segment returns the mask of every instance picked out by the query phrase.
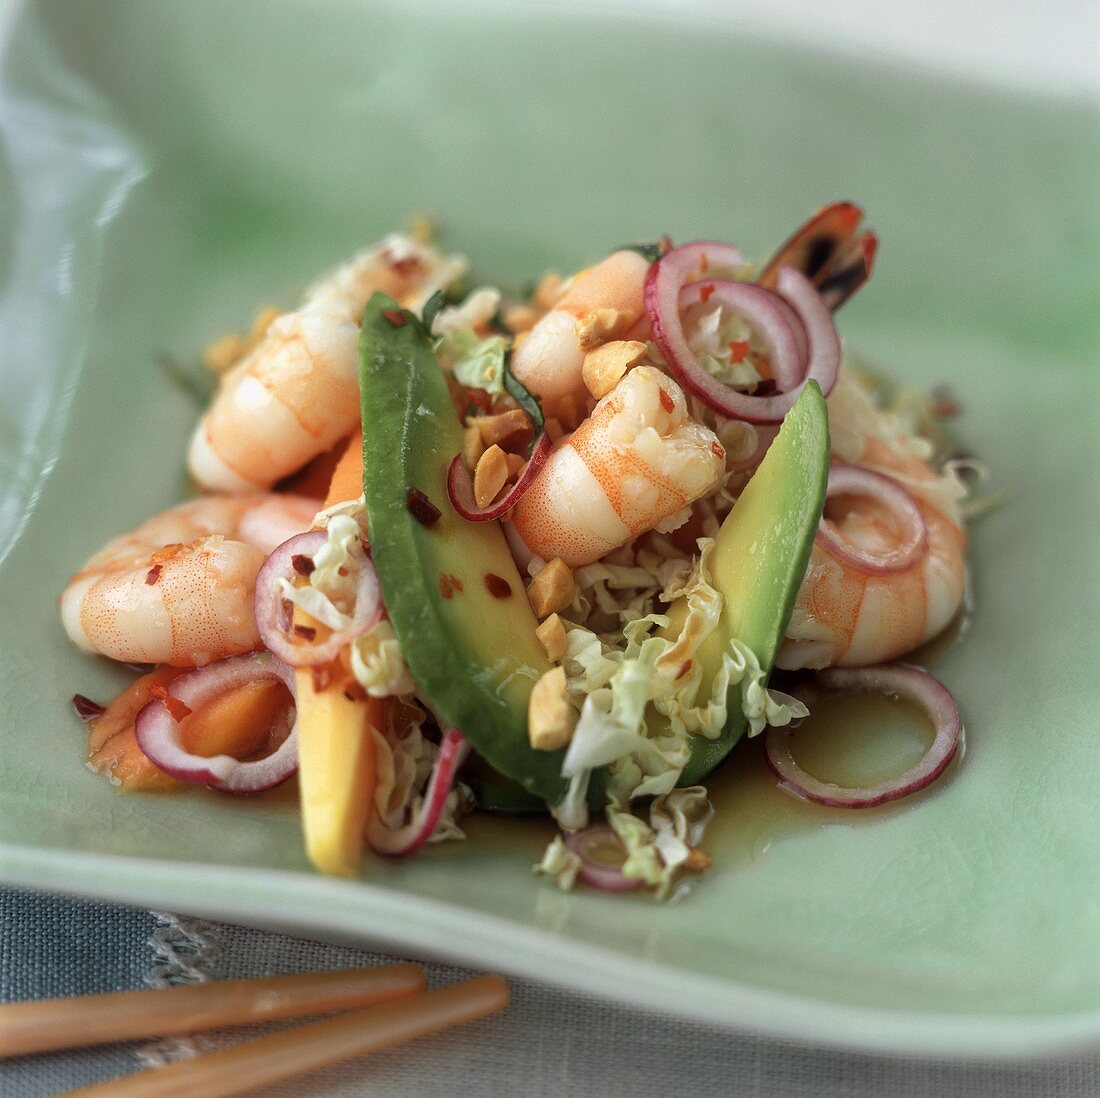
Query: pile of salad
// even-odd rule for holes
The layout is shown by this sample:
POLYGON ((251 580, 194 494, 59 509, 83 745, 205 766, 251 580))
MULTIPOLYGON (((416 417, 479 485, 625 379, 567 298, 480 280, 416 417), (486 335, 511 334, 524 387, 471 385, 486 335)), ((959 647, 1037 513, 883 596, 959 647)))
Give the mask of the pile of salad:
POLYGON ((550 813, 559 829, 536 870, 561 884, 668 894, 684 875, 708 868, 703 833, 713 814, 704 783, 741 737, 762 735, 768 762, 784 789, 819 804, 856 808, 881 804, 929 785, 957 754, 963 730, 952 694, 925 670, 897 661, 942 631, 961 609, 966 586, 963 465, 937 447, 934 426, 945 400, 882 399, 879 384, 845 358, 834 314, 870 277, 877 242, 855 205, 839 202, 820 211, 761 265, 724 242, 660 242, 621 248, 565 279, 549 273, 524 294, 468 284, 466 260, 443 251, 423 228, 384 239, 318 279, 292 310, 263 309, 249 333, 221 338, 204 356, 218 382, 192 438, 187 462, 198 493, 110 542, 77 573, 58 601, 67 636, 81 649, 140 667, 141 675, 108 705, 73 699, 90 726, 89 764, 126 791, 179 791, 196 784, 231 794, 258 794, 297 775, 307 853, 322 872, 358 875, 365 852, 407 858, 429 843, 460 839, 466 812, 550 813), (897 778, 873 787, 845 788, 814 778, 796 762, 791 731, 823 694, 878 692, 921 707, 935 728, 924 758, 897 778))

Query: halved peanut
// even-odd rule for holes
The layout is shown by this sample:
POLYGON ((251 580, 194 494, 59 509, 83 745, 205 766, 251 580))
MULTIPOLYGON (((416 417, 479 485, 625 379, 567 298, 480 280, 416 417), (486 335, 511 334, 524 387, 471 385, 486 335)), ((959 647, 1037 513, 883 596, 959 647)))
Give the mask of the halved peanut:
POLYGON ((647 352, 646 344, 639 341, 615 340, 589 351, 585 356, 582 369, 583 379, 591 394, 598 399, 612 391, 628 370, 643 360, 647 352))
POLYGON ((474 495, 479 508, 489 507, 507 481, 508 473, 507 461, 504 453, 499 446, 494 445, 488 448, 478 461, 474 475, 474 495))
POLYGON ((528 728, 529 742, 534 749, 550 751, 562 748, 570 741, 575 723, 573 711, 568 698, 564 668, 555 667, 543 674, 536 683, 530 695, 528 711, 528 728))
POLYGON ((282 310, 274 306, 266 306, 259 311, 254 318, 251 330, 251 339, 254 344, 265 336, 270 325, 282 315, 282 310))
POLYGON ((539 314, 533 306, 516 304, 505 306, 501 313, 504 325, 514 333, 526 332, 531 329, 538 320, 539 314))
POLYGON ((249 345, 245 337, 237 334, 229 334, 217 340, 208 346, 204 352, 202 358, 204 366, 213 373, 224 373, 234 366, 247 352, 249 345))
POLYGON ((563 279, 555 273, 549 271, 539 282, 532 297, 533 303, 537 309, 543 312, 549 311, 560 297, 563 286, 563 279))
POLYGON ((580 349, 586 352, 611 340, 618 338, 629 325, 631 319, 628 314, 612 308, 598 308, 585 314, 576 321, 575 330, 580 349))
POLYGON ((555 443, 561 439, 564 435, 565 431, 560 421, 555 417, 549 417, 545 419, 544 428, 551 441, 555 443))
POLYGON ((557 613, 553 613, 542 622, 536 629, 536 635, 543 646, 549 659, 555 662, 560 661, 567 651, 568 645, 567 635, 561 618, 557 613))
POLYGON ((526 459, 522 455, 511 453, 506 453, 505 457, 507 465, 509 478, 518 477, 527 463, 526 459))
POLYGON ((527 589, 529 599, 537 617, 543 619, 568 607, 573 601, 575 594, 575 585, 572 572, 560 558, 555 558, 540 570, 532 580, 527 589))
POLYGON ((513 409, 499 414, 480 417, 473 421, 480 433, 482 440, 487 447, 499 443, 517 433, 528 429, 530 422, 526 413, 521 409, 513 409))
POLYGON ((479 460, 486 449, 479 430, 474 423, 464 429, 463 442, 463 458, 468 469, 472 470, 476 468, 479 460))

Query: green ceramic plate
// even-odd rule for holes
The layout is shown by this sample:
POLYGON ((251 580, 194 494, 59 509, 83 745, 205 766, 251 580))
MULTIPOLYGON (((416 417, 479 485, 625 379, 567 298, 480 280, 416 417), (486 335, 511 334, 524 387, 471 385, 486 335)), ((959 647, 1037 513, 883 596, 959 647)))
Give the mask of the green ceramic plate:
MULTIPOLYGON (((348 939, 515 972, 745 1029, 906 1053, 1008 1056, 1100 1045, 1100 760, 1097 530, 1097 116, 1093 107, 1026 99, 744 41, 704 26, 492 10, 484 15, 353 2, 146 4, 107 1, 33 4, 18 19, 4 59, 0 95, 0 837, 0 873, 6 880, 348 939), (82 766, 83 736, 67 705, 73 691, 106 697, 123 676, 68 647, 52 604, 71 571, 106 539, 181 496, 183 446, 197 410, 155 365, 164 352, 189 360, 202 344, 415 210, 434 210, 481 271, 518 279, 551 263, 571 267, 615 245, 660 235, 727 237, 760 254, 820 202, 849 196, 864 203, 884 242, 874 284, 843 312, 843 332, 900 379, 953 382, 968 409, 959 430, 1014 499, 974 530, 974 627, 939 663, 968 720, 968 754, 937 791, 891 810, 853 817, 809 811, 773 790, 752 747, 739 751, 719 788, 713 871, 674 903, 556 892, 529 873, 546 832, 540 823, 472 826, 472 840, 401 864, 370 864, 361 883, 319 879, 304 863, 291 790, 248 802, 208 794, 121 797, 82 766)), ((907 730, 885 716, 882 736, 900 750, 907 730)))

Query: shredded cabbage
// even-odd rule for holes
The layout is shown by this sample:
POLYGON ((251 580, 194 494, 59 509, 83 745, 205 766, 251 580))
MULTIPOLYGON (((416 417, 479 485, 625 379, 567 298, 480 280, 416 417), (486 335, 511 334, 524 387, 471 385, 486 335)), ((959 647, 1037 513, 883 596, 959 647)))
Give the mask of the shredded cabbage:
POLYGON ((548 846, 540 862, 533 867, 536 873, 550 878, 563 890, 568 892, 573 886, 582 863, 580 857, 566 846, 559 834, 548 846))
POLYGON ((503 393, 503 379, 504 363, 507 344, 505 338, 498 334, 483 339, 470 328, 459 328, 441 335, 435 342, 435 350, 442 367, 450 372, 456 381, 470 388, 484 389, 493 396, 503 393))
MULTIPOLYGON (((375 747, 377 782, 375 792, 375 809, 382 822, 390 829, 397 830, 414 817, 422 804, 424 790, 439 754, 439 746, 424 736, 421 729, 426 715, 417 705, 405 702, 390 705, 383 730, 371 729, 375 747)), ((474 806, 473 792, 463 783, 456 782, 447 799, 436 827, 428 841, 432 843, 466 838, 457 821, 474 806)))
POLYGON ((489 323, 500 307, 501 301, 501 292, 493 287, 485 286, 472 291, 460 305, 444 307, 435 317, 432 327, 432 334, 438 336, 456 332, 462 329, 474 329, 489 323))

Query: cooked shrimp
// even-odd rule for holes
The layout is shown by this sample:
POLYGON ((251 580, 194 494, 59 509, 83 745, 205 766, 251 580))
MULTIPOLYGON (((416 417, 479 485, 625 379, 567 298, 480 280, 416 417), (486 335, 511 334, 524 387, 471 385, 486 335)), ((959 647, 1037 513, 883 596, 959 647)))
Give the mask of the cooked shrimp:
POLYGON ((540 396, 547 414, 571 425, 577 422, 588 394, 582 375, 585 350, 580 329, 585 319, 600 310, 607 310, 612 326, 608 338, 619 338, 638 322, 644 313, 643 291, 649 263, 635 251, 623 250, 612 254, 600 263, 577 274, 569 282, 552 309, 542 317, 518 344, 513 355, 512 369, 516 377, 529 389, 540 396))
POLYGON ((209 410, 198 425, 190 446, 189 469, 203 487, 236 493, 266 487, 300 468, 352 432, 359 419, 358 386, 358 323, 367 299, 378 290, 388 294, 409 308, 419 308, 432 293, 457 279, 465 268, 462 260, 442 257, 433 249, 401 237, 392 237, 361 253, 308 290, 302 306, 273 320, 260 343, 226 374, 209 410))
POLYGON ((70 639, 80 648, 126 662, 196 666, 256 649, 261 644, 253 613, 253 593, 256 576, 267 554, 279 543, 311 526, 319 502, 300 496, 254 493, 246 495, 199 498, 161 512, 132 531, 113 539, 75 575, 58 601, 63 624, 70 639))
MULTIPOLYGON (((777 663, 784 668, 865 665, 899 658, 941 631, 958 611, 964 597, 966 536, 957 506, 964 492, 953 473, 938 473, 927 464, 928 449, 922 440, 906 435, 894 419, 876 406, 857 377, 845 369, 828 401, 834 458, 888 475, 903 485, 917 503, 927 527, 927 546, 920 558, 904 571, 870 575, 835 557, 819 540, 814 544, 808 568, 777 663)), ((825 514, 841 538, 881 551, 889 550, 896 533, 870 502, 855 498, 841 515, 825 514)))
POLYGON ((690 417, 680 386, 651 365, 633 368, 598 404, 589 418, 552 453, 542 471, 514 509, 513 519, 516 531, 530 550, 548 560, 559 556, 571 568, 590 563, 648 530, 671 531, 689 518, 688 504, 714 488, 723 474, 725 454, 714 433, 690 417))

